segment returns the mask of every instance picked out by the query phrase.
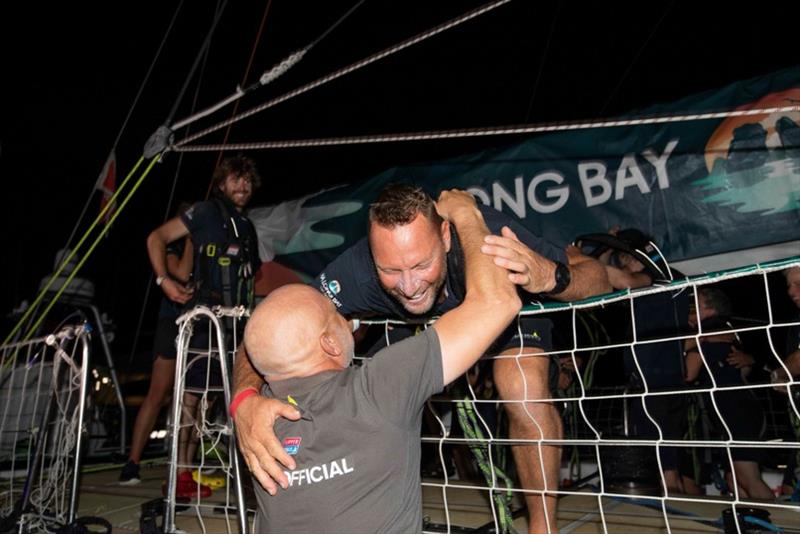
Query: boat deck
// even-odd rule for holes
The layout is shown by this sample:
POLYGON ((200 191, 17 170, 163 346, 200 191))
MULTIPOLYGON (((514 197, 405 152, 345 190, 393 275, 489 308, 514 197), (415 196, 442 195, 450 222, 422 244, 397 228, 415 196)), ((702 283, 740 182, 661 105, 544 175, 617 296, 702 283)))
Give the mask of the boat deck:
MULTIPOLYGON (((162 484, 167 473, 164 464, 142 464, 142 483, 135 486, 120 486, 117 482, 118 468, 102 470, 83 475, 79 500, 79 516, 100 516, 111 522, 114 532, 138 532, 142 505, 162 496, 162 484)), ((609 533, 634 534, 668 532, 657 500, 603 498, 602 503, 606 525, 609 533)), ((452 531, 461 532, 483 526, 492 521, 492 514, 485 491, 470 488, 468 484, 456 481, 450 482, 462 487, 447 487, 446 497, 452 531)), ((668 516, 672 533, 722 532, 720 517, 725 505, 717 503, 693 502, 669 502, 668 516)), ((562 534, 592 534, 604 532, 596 495, 570 495, 562 498, 559 505, 558 526, 562 534)), ((189 506, 176 515, 176 526, 187 533, 218 533, 237 532, 235 518, 231 516, 228 524, 223 510, 206 508, 200 516, 197 507, 189 506)), ((447 516, 444 512, 442 487, 423 486, 423 515, 431 526, 429 531, 443 532, 447 524, 447 516)), ((784 532, 800 532, 800 502, 796 510, 769 508, 773 524, 784 532)), ((527 521, 522 513, 514 522, 515 529, 521 533, 527 532, 527 521)), ((224 490, 216 490, 208 502, 222 501, 224 490)), ((428 483, 439 484, 442 480, 426 479, 428 483)), ((246 486, 246 493, 252 497, 252 489, 246 486)), ((251 497, 248 501, 248 508, 255 502, 251 497)), ((515 501, 514 508, 520 508, 520 503, 515 501)), ((252 525, 252 512, 247 519, 252 525)))

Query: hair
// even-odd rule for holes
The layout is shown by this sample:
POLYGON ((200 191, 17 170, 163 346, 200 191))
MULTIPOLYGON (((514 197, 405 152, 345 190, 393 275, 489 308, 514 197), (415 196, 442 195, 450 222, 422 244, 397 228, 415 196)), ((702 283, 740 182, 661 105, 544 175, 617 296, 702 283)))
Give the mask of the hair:
POLYGON ((783 269, 782 272, 783 276, 788 280, 789 275, 794 271, 796 270, 800 270, 800 266, 796 265, 783 269))
POLYGON ((254 191, 261 185, 261 179, 254 160, 242 154, 238 154, 235 156, 229 157, 223 160, 215 169, 212 176, 212 190, 215 195, 221 195, 219 187, 226 179, 230 175, 237 177, 249 177, 254 191))
POLYGON ((722 290, 714 287, 703 287, 699 288, 699 295, 701 295, 705 298, 707 307, 715 310, 719 316, 724 317, 730 316, 732 312, 732 307, 730 299, 722 290))
POLYGON ((435 202, 421 187, 409 184, 395 183, 386 186, 379 194, 377 199, 369 207, 369 220, 370 226, 374 223, 384 227, 391 228, 408 224, 414 220, 419 213, 438 227, 444 221, 436 210, 435 202))

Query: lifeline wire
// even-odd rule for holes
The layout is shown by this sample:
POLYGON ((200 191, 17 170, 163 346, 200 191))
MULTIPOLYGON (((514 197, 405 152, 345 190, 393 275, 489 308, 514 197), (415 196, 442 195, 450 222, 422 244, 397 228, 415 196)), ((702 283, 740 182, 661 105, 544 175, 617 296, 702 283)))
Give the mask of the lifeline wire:
POLYGON ((679 115, 658 115, 625 119, 606 119, 582 121, 549 122, 524 125, 417 132, 363 136, 340 137, 247 143, 199 145, 176 144, 171 148, 177 152, 204 152, 224 149, 231 150, 281 149, 290 148, 365 144, 376 143, 417 141, 505 135, 512 135, 581 130, 586 129, 621 127, 672 123, 777 113, 800 112, 800 105, 778 107, 720 111, 679 115))

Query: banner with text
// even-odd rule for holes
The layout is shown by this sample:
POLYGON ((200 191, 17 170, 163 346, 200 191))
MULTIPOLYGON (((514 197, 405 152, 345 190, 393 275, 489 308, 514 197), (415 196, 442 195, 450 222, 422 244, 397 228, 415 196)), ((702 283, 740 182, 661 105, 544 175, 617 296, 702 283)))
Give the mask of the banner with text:
MULTIPOLYGON (((256 208, 249 212, 258 230, 262 259, 273 259, 306 277, 314 276, 331 260, 365 234, 368 206, 386 184, 400 181, 418 183, 434 196, 442 189, 457 188, 470 190, 484 203, 519 219, 526 227, 554 243, 565 246, 580 234, 606 231, 613 226, 635 227, 653 236, 670 262, 796 240, 800 221, 800 113, 795 111, 720 119, 592 129, 540 135, 508 146, 445 160, 393 168, 363 182, 324 191, 275 206, 256 208)), ((792 68, 770 75, 737 83, 676 102, 636 111, 631 116, 678 115, 735 109, 759 109, 800 105, 800 68, 792 68)))

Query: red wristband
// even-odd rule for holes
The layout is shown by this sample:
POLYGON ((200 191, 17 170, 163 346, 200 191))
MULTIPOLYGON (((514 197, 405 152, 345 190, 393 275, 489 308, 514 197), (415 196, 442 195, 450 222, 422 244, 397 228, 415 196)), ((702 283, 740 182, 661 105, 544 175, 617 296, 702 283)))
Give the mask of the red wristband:
POLYGON ((235 418, 235 413, 239 405, 243 401, 253 395, 257 395, 259 392, 257 388, 253 387, 248 387, 243 390, 236 395, 231 403, 229 407, 229 413, 231 418, 235 418))

